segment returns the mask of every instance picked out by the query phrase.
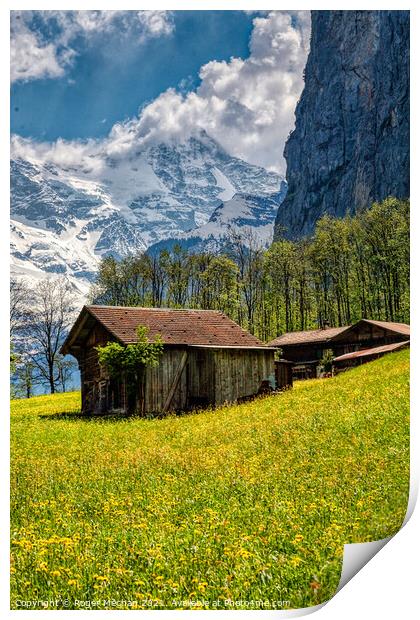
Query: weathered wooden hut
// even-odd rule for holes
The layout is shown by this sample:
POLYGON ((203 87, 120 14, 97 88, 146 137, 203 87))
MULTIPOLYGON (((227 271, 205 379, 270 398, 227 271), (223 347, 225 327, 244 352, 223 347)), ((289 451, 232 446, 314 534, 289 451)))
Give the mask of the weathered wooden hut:
POLYGON ((410 325, 399 323, 362 319, 350 326, 327 328, 312 330, 286 333, 271 341, 268 345, 281 350, 283 357, 294 362, 293 374, 295 378, 308 378, 315 377, 317 367, 326 350, 332 350, 335 357, 356 351, 405 341, 410 338, 410 325))
POLYGON ((61 349, 61 354, 72 354, 78 360, 81 376, 82 412, 86 414, 99 414, 109 412, 161 413, 168 411, 179 411, 231 402, 258 394, 262 386, 269 384, 275 388, 274 351, 220 312, 209 310, 182 310, 128 307, 92 306, 83 308, 61 349), (136 330, 139 325, 147 327, 151 341, 160 333, 164 343, 164 351, 158 367, 146 367, 144 385, 135 392, 133 401, 132 390, 128 390, 124 377, 111 378, 100 365, 95 347, 114 341, 127 345, 136 342, 136 330))

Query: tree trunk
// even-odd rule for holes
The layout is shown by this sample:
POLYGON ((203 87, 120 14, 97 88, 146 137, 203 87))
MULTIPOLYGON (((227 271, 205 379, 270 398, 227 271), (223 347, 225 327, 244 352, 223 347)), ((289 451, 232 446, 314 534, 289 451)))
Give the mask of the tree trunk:
POLYGON ((55 389, 54 372, 54 368, 52 363, 50 363, 49 366, 49 377, 50 393, 53 394, 54 394, 56 390, 55 389))

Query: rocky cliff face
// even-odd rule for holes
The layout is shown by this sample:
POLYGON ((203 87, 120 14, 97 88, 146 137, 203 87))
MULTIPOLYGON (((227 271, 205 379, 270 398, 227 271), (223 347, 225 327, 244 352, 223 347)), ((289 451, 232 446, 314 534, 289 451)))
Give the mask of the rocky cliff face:
POLYGON ((409 197, 409 11, 313 11, 312 16, 311 48, 305 71, 305 86, 296 110, 296 125, 286 144, 285 155, 287 166, 288 193, 278 212, 275 237, 286 236, 293 239, 312 232, 317 219, 325 213, 340 216, 354 212, 388 196, 409 197))

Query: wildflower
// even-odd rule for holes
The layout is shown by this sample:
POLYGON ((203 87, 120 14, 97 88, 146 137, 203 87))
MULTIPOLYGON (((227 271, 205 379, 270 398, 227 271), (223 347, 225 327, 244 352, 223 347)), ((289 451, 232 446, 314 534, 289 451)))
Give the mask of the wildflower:
POLYGON ((245 559, 249 558, 251 555, 251 554, 248 550, 241 548, 240 548, 237 553, 238 556, 245 559))
POLYGON ((291 565, 294 567, 296 567, 304 561, 300 557, 296 555, 291 558, 291 565))

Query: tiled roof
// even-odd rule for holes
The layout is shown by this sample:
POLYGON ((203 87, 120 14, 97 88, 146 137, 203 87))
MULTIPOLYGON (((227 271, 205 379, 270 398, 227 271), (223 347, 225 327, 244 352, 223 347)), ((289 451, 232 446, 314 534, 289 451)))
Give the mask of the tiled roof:
POLYGON ((334 362, 339 362, 348 360, 356 358, 367 357, 373 356, 379 354, 383 354, 407 347, 411 343, 408 339, 407 341, 395 343, 367 349, 351 352, 334 358, 334 362))
MULTIPOLYGON (((243 329, 221 312, 212 310, 203 310, 185 309, 181 310, 132 307, 121 307, 93 305, 84 307, 81 314, 86 311, 96 319, 123 344, 128 344, 136 342, 136 328, 141 324, 149 329, 148 335, 152 341, 157 334, 161 335, 165 344, 173 344, 217 346, 251 347, 266 348, 260 340, 243 329)), ((70 332, 67 342, 71 336, 70 332)))
POLYGON ((338 334, 348 329, 348 325, 344 327, 339 327, 293 332, 286 333, 273 340, 269 344, 269 346, 279 346, 294 345, 321 342, 326 342, 338 334))
POLYGON ((381 321, 366 319, 362 319, 345 329, 334 337, 334 341, 339 342, 345 341, 348 335, 358 330, 364 324, 375 326, 388 331, 394 334, 408 338, 410 337, 410 325, 402 323, 381 321))
POLYGON ((373 320, 363 319, 364 322, 372 324, 394 332, 399 334, 404 335, 410 336, 410 325, 402 323, 393 322, 379 321, 373 320))

